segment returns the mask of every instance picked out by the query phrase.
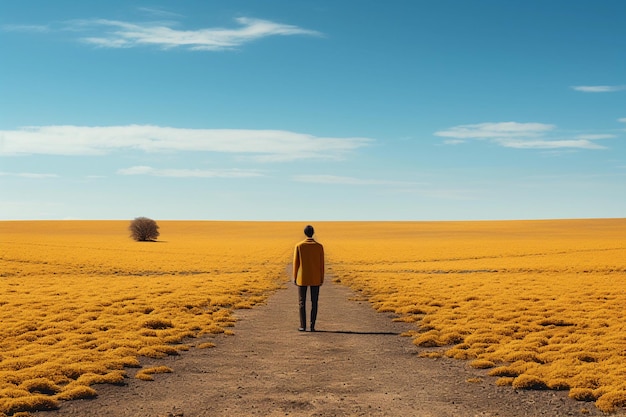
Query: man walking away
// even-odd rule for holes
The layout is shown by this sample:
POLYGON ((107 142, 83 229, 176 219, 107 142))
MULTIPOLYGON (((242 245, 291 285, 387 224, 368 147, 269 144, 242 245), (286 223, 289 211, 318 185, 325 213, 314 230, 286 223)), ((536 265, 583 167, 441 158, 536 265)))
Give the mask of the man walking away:
POLYGON ((299 243, 295 246, 293 264, 293 276, 294 284, 298 285, 299 301, 300 324, 299 331, 306 331, 306 300, 307 290, 310 286, 311 301, 310 330, 314 333, 318 307, 319 290, 324 281, 324 250, 322 245, 313 239, 314 229, 311 225, 307 225, 303 231, 307 238, 299 243))

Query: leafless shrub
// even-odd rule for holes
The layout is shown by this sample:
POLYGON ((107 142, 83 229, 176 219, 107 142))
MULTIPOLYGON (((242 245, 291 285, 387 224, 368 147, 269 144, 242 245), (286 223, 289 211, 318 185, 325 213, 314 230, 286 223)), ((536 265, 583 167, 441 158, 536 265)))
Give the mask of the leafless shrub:
POLYGON ((157 239, 160 233, 158 232, 159 227, 155 221, 149 218, 145 217, 136 217, 130 224, 129 229, 131 238, 138 242, 143 241, 153 241, 157 239))

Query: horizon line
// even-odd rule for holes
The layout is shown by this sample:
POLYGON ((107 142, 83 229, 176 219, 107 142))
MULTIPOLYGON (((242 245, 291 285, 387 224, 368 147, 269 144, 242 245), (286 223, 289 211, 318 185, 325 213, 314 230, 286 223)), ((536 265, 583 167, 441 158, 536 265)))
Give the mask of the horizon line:
MULTIPOLYGON (((262 220, 213 219, 159 219, 148 217, 156 221, 165 222, 212 222, 235 223, 341 223, 424 223, 467 222, 523 222, 534 221, 538 222, 547 221, 576 221, 599 220, 626 220, 626 217, 556 217, 534 218, 483 219, 380 219, 342 220, 338 219, 334 220, 278 220, 274 219, 262 220)), ((3 222, 114 222, 131 221, 135 218, 96 219, 0 219, 0 223, 3 222)))

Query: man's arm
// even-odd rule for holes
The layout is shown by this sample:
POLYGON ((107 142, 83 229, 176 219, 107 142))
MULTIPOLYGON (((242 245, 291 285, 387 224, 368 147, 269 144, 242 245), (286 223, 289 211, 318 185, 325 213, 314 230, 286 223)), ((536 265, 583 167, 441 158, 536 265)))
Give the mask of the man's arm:
POLYGON ((300 257, 300 253, 299 248, 297 245, 294 250, 293 263, 293 268, 292 273, 294 285, 296 283, 298 271, 300 267, 300 261, 301 263, 300 257))
POLYGON ((321 257, 320 261, 321 269, 321 282, 322 284, 324 283, 325 267, 324 258, 324 254, 323 245, 321 248, 321 253, 320 257, 321 257))

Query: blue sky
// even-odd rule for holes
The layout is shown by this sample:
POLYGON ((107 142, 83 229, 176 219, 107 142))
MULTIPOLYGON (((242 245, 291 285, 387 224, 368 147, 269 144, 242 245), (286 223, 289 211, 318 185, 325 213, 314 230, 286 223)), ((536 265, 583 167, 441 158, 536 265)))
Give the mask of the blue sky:
POLYGON ((624 217, 626 213, 626 4, 623 0, 425 1, 318 0, 142 1, 21 0, 0 2, 0 219, 128 219, 142 215, 158 219, 241 220, 453 220, 624 217))

